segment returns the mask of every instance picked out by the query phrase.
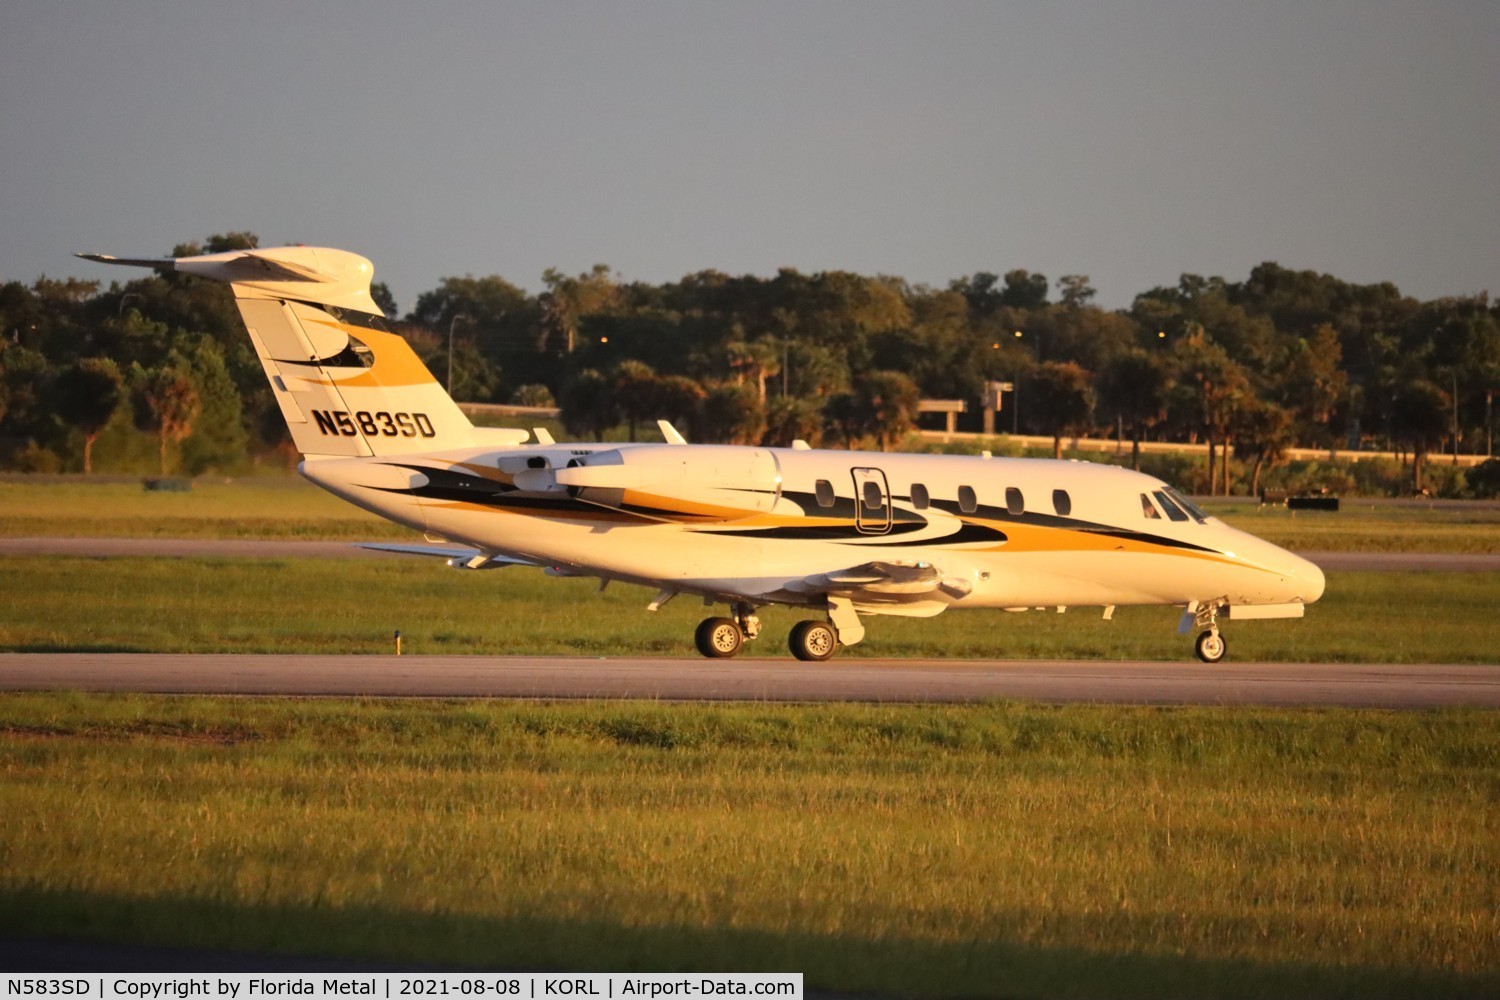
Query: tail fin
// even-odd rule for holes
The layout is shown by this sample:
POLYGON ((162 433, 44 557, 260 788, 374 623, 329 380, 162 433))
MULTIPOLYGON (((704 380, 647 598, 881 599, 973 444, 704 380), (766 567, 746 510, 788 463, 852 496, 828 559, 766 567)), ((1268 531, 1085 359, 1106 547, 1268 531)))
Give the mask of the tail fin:
POLYGON ((369 292, 374 267, 365 257, 332 248, 280 247, 162 260, 126 259, 84 254, 78 256, 102 262, 154 267, 229 282, 250 337, 298 450, 309 457, 388 455, 464 447, 475 441, 474 427, 402 338, 390 330, 369 292))

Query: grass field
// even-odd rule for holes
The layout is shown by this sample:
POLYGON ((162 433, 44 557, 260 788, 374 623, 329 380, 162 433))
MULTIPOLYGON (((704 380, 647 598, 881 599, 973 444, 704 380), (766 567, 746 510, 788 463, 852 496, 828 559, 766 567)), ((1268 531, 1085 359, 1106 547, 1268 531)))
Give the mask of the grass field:
POLYGON ((0 479, 0 534, 11 537, 100 537, 386 539, 407 536, 412 532, 365 512, 295 476, 270 476, 232 481, 198 480, 189 491, 146 491, 139 481, 91 482, 80 476, 33 481, 0 479))
MULTIPOLYGON (((405 652, 431 654, 694 655, 692 629, 708 613, 697 600, 682 596, 654 614, 644 610, 652 591, 618 583, 600 594, 595 581, 553 578, 523 567, 480 573, 453 571, 438 560, 395 557, 379 560, 113 558, 109 559, 0 557, 0 649, 31 652, 80 651, 309 653, 390 652, 392 632, 401 630, 405 652)), ((1496 656, 1494 609, 1500 606, 1500 573, 1330 573, 1327 594, 1300 620, 1229 622, 1225 628, 1233 658, 1240 660, 1490 663, 1496 656)), ((919 656, 1181 660, 1190 657, 1189 638, 1175 634, 1178 611, 1170 608, 1122 608, 1106 623, 1095 609, 1049 612, 956 611, 931 619, 868 618, 868 638, 840 656, 902 657, 919 656)), ((785 634, 805 612, 767 607, 761 614, 767 630, 746 652, 787 657, 785 634)))
POLYGON ((1350 499, 1338 512, 1292 511, 1283 507, 1217 502, 1208 502, 1207 509, 1232 525, 1291 549, 1302 551, 1486 553, 1500 552, 1500 509, 1492 504, 1393 504, 1350 499))
MULTIPOLYGON (((670 971, 775 969, 806 972, 809 988, 904 997, 1297 996, 1500 996, 1500 731, 1494 713, 1067 707, 694 706, 128 697, 0 693, 0 933, 484 967, 670 971)), ((462 574, 429 560, 0 558, 0 650, 388 652, 396 628, 408 653, 691 654, 691 629, 706 610, 684 596, 651 615, 643 588, 545 577, 531 569, 462 574)), ((1500 573, 1330 573, 1327 594, 1301 621, 1228 623, 1235 660, 1494 663, 1500 573)), ((363 539, 403 534, 298 480, 270 479, 151 494, 136 485, 0 481, 0 534, 363 539)), ((840 654, 1188 659, 1173 609, 1122 609, 1107 623, 1092 609, 1052 613, 955 612, 930 620, 870 619, 866 643, 840 654)), ((1500 552, 1500 511, 1382 506, 1323 515, 1221 507, 1230 522, 1299 550, 1500 552)), ((765 609, 767 633, 750 651, 781 656, 794 611, 765 609)))
MULTIPOLYGON (((411 532, 353 507, 295 476, 271 476, 227 482, 198 481, 190 492, 147 492, 135 481, 90 482, 81 477, 42 480, 0 479, 0 533, 7 536, 292 538, 365 540, 414 537, 411 532)), ((1213 503, 1208 506, 1230 523, 1290 549, 1315 551, 1500 553, 1500 508, 1493 505, 1457 505, 1403 506, 1355 500, 1338 513, 1296 512, 1277 507, 1213 503)))
POLYGON ((0 696, 0 930, 185 946, 348 955, 381 961, 574 970, 804 970, 809 988, 909 996, 1494 996, 1500 987, 1500 842, 1493 833, 1500 782, 1500 734, 1492 714, 1069 707, 732 707, 315 701, 14 694, 0 696))

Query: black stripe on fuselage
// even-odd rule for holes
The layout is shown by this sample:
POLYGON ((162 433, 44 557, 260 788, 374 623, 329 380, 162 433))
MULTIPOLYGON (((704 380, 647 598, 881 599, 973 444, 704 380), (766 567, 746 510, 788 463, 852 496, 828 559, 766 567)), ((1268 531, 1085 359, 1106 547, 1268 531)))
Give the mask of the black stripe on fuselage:
MULTIPOLYGON (((733 528, 713 529, 697 529, 694 534, 709 534, 773 540, 861 541, 879 543, 880 539, 896 535, 903 535, 923 530, 927 525, 923 523, 899 523, 884 531, 876 532, 860 532, 852 521, 845 524, 810 526, 787 526, 737 529, 733 528)), ((945 541, 948 536, 933 541, 945 541)))
MULTIPOLYGON (((468 472, 415 465, 398 464, 391 467, 404 468, 425 475, 429 481, 425 486, 410 488, 373 487, 388 492, 401 493, 427 500, 469 503, 499 509, 518 511, 544 516, 548 513, 590 514, 603 518, 622 516, 641 523, 659 523, 663 521, 691 524, 677 519, 688 516, 679 511, 636 504, 607 505, 573 497, 562 493, 541 495, 523 493, 510 484, 496 482, 468 472)), ((768 492, 755 490, 746 492, 768 492)))
POLYGON ((512 485, 497 482, 469 473, 417 465, 397 464, 390 467, 404 468, 427 477, 428 483, 419 487, 398 488, 390 487, 371 487, 386 492, 403 494, 430 501, 458 502, 542 516, 549 514, 586 514, 606 518, 611 514, 643 523, 653 523, 646 516, 579 500, 562 494, 543 496, 535 494, 523 495, 512 485))
MULTIPOLYGON (((818 508, 834 516, 846 509, 845 523, 833 525, 789 525, 760 528, 695 528, 695 533, 777 540, 800 540, 861 543, 894 547, 967 544, 1001 544, 1008 540, 1003 524, 1066 530, 1177 549, 1219 554, 1217 549, 1156 534, 1058 516, 1035 513, 1011 514, 1005 507, 979 506, 971 515, 961 512, 956 501, 933 500, 931 506, 954 517, 962 525, 956 531, 936 538, 907 539, 894 537, 920 532, 930 524, 919 512, 893 506, 893 526, 886 532, 861 532, 853 521, 854 501, 841 497, 833 508, 818 508), (976 519, 995 523, 978 524, 976 519)), ((642 523, 677 522, 681 512, 635 505, 609 507, 560 495, 520 495, 515 487, 465 472, 415 465, 394 465, 426 476, 430 482, 418 488, 375 487, 386 492, 401 493, 428 500, 466 503, 546 517, 547 513, 604 516, 611 513, 642 523)), ((816 501, 811 494, 786 494, 796 500, 816 501)))
POLYGON ((1218 550, 1186 541, 1156 534, 1056 515, 1028 512, 1013 515, 1007 508, 981 505, 969 513, 963 512, 956 501, 934 499, 930 502, 933 507, 962 519, 974 518, 1004 524, 1009 523, 1023 526, 1072 531, 1104 536, 1167 547, 1218 554, 1218 550))

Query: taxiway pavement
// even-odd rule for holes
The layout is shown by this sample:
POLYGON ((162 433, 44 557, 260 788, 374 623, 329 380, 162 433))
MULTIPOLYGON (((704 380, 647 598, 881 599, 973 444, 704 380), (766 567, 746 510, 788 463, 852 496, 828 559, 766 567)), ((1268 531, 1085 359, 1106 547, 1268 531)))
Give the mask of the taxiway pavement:
POLYGON ((1423 708, 1462 706, 1500 708, 1500 665, 1323 664, 1057 661, 842 659, 814 665, 779 659, 742 658, 729 661, 643 657, 308 655, 67 653, 48 654, 0 653, 0 690, 43 690, 309 696, 577 699, 652 699, 688 701, 945 703, 1013 699, 1060 703, 1169 704, 1423 708))

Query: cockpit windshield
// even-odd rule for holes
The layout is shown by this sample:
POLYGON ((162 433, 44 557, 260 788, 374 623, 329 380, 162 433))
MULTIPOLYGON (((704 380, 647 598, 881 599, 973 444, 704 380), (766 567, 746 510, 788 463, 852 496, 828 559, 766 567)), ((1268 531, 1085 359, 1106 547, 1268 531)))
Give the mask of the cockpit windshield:
POLYGON ((1205 524, 1209 516, 1174 488, 1170 486, 1166 486, 1163 491, 1171 500, 1179 506, 1199 524, 1205 524))

